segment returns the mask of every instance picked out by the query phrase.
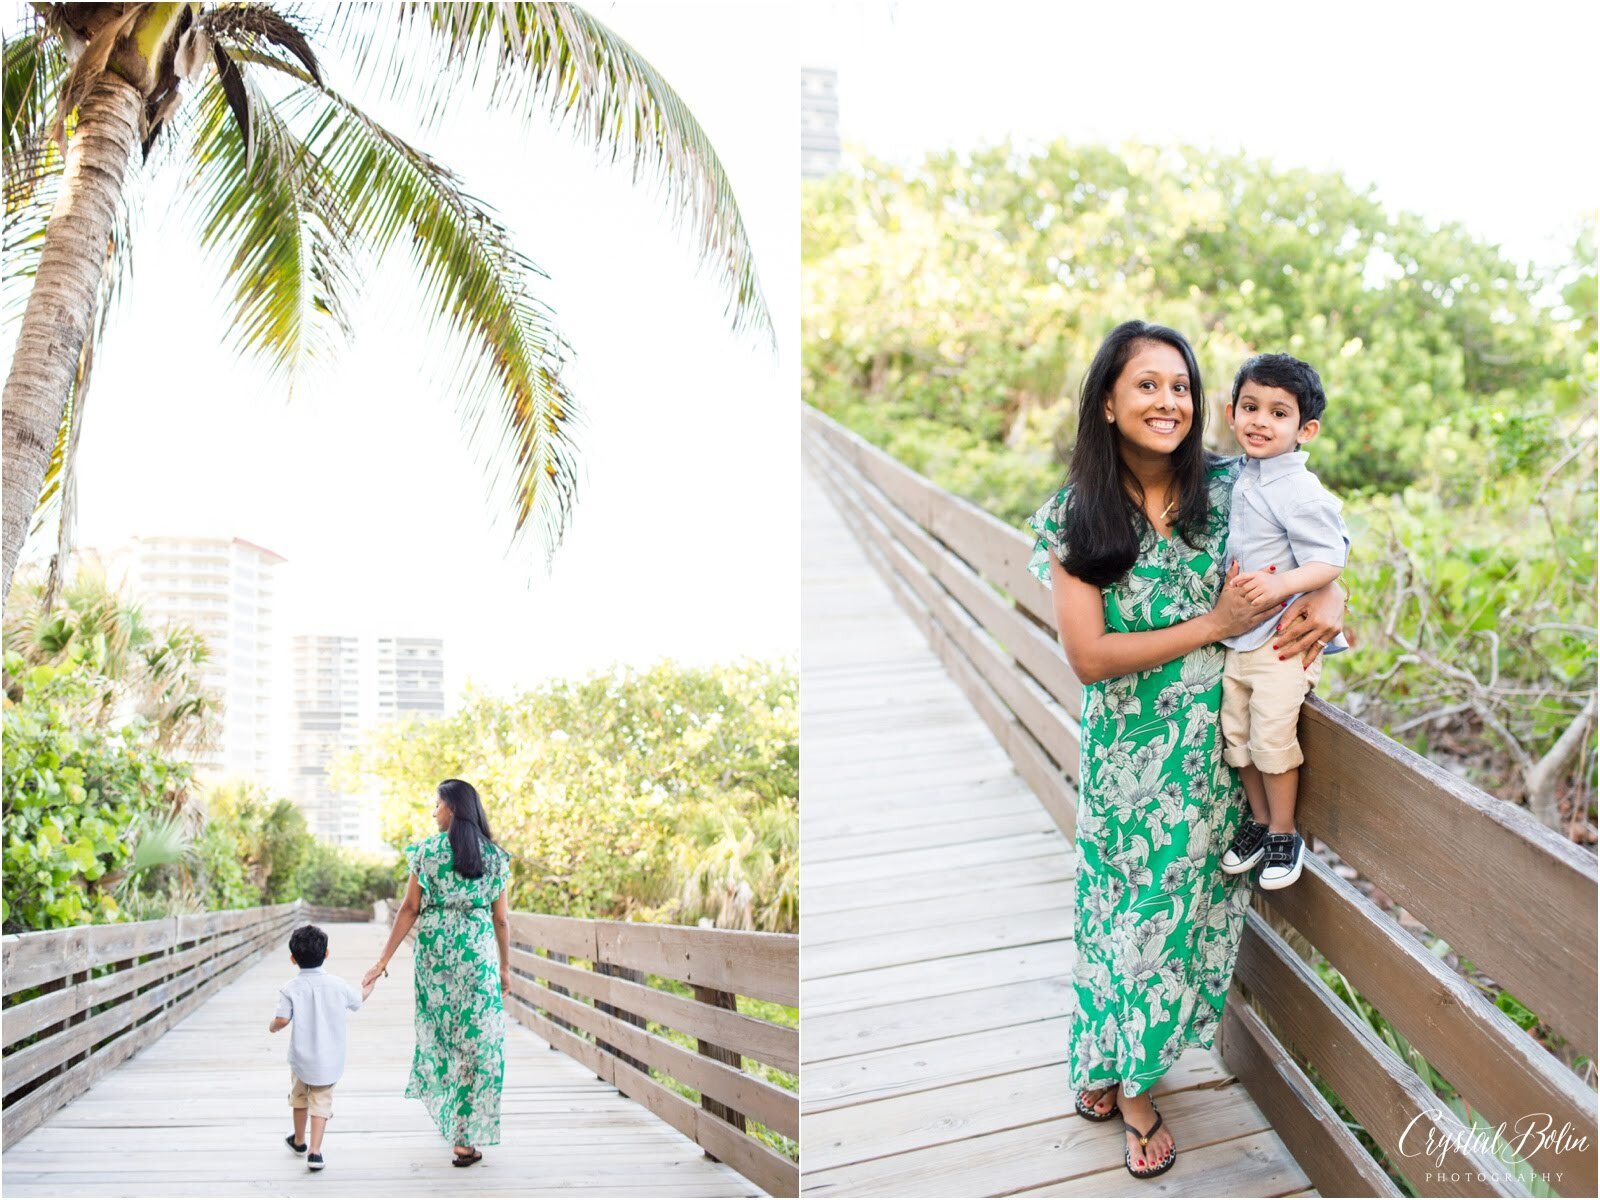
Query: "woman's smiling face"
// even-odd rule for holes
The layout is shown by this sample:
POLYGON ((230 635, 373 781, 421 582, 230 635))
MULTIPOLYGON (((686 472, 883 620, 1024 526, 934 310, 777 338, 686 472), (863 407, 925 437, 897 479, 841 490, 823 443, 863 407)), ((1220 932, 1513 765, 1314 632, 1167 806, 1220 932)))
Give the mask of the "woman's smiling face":
POLYGON ((1123 443, 1148 453, 1171 456, 1191 430, 1194 413, 1188 366, 1179 350, 1163 342, 1148 341, 1135 344, 1104 406, 1104 417, 1115 424, 1123 443))

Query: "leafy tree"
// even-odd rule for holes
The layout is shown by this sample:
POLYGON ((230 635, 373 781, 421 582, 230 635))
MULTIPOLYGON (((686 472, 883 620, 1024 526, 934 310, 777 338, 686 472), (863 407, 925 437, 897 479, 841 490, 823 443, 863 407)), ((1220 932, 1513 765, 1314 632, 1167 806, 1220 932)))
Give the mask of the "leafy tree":
POLYGON ((511 899, 517 908, 564 915, 684 921, 708 920, 731 927, 792 931, 797 928, 798 735, 795 673, 787 665, 750 663, 694 669, 669 663, 544 684, 512 699, 471 692, 454 716, 396 724, 373 735, 364 749, 336 765, 336 776, 375 778, 382 794, 384 837, 397 847, 437 831, 431 816, 436 784, 449 776, 469 779, 484 798, 494 834, 513 855, 511 899))
POLYGON ((260 3, 39 4, 6 42, 3 62, 7 285, 27 297, 4 397, 3 595, 7 595, 30 517, 43 496, 71 497, 71 471, 98 334, 127 271, 131 221, 145 170, 187 171, 196 242, 227 272, 237 345, 287 375, 349 335, 348 304, 373 261, 392 251, 409 255, 419 299, 456 350, 465 422, 492 429, 486 444, 520 534, 530 522, 553 551, 575 499, 574 400, 563 379, 564 341, 530 288, 537 269, 491 212, 438 159, 383 125, 328 82, 323 60, 331 47, 359 81, 402 101, 428 127, 481 81, 496 105, 526 120, 552 118, 662 187, 667 208, 692 229, 702 259, 723 279, 734 327, 771 327, 731 187, 707 137, 669 84, 620 37, 573 4, 330 4, 326 24, 311 25, 297 8, 260 3))
POLYGON ((104 571, 81 564, 69 586, 55 598, 49 597, 50 584, 24 573, 4 619, 4 647, 30 666, 78 660, 93 666, 103 684, 97 703, 88 712, 98 726, 132 714, 144 719, 154 748, 176 754, 192 754, 211 747, 218 732, 219 700, 206 689, 202 674, 211 654, 199 633, 184 625, 150 628, 137 604, 107 586, 104 571))
POLYGON ((30 666, 16 653, 5 655, 3 766, 3 886, 0 919, 6 932, 51 928, 118 919, 123 912, 111 886, 131 872, 155 865, 158 859, 134 862, 141 828, 157 827, 187 786, 190 770, 146 743, 144 723, 136 719, 113 730, 83 717, 99 703, 104 681, 81 657, 30 666))
MULTIPOLYGON (((1566 378, 1567 364, 1538 295, 1542 281, 1459 228, 1388 210, 1334 174, 1279 169, 1248 158, 1184 148, 1075 146, 1059 142, 1029 154, 1004 146, 963 155, 935 154, 914 171, 876 163, 808 186, 803 243, 805 396, 879 440, 934 457, 966 458, 980 500, 1018 518, 1074 432, 1076 390, 1097 345, 1111 326, 1134 315, 1169 324, 1191 337, 1216 401, 1247 354, 1270 349, 1291 352, 1317 365, 1334 400, 1317 447, 1318 472, 1337 489, 1392 492, 1418 479, 1428 435, 1442 420, 1488 402, 1510 404, 1566 378)), ((1229 435, 1219 420, 1212 435, 1219 447, 1229 435)))
MULTIPOLYGON (((1596 306, 1594 223, 1583 226, 1567 270, 1522 268, 1459 227, 1389 210, 1335 174, 1281 169, 1240 156, 1175 148, 1054 145, 1027 153, 1004 146, 968 154, 936 154, 911 170, 868 161, 859 172, 806 185, 803 243, 803 392, 809 400, 938 483, 1018 526, 1060 482, 1075 429, 1077 388, 1105 332, 1133 315, 1173 325, 1194 342, 1218 418, 1237 365, 1251 352, 1285 350, 1312 362, 1331 397, 1312 459, 1320 478, 1343 494, 1356 549, 1347 573, 1358 652, 1330 660, 1324 694, 1580 840, 1595 840, 1596 306)), ((1237 453, 1223 420, 1211 423, 1212 448, 1237 453)))
POLYGON ((386 857, 361 855, 325 842, 312 840, 297 879, 298 895, 309 903, 334 907, 368 907, 377 899, 391 899, 403 893, 407 876, 404 857, 396 855, 386 857))

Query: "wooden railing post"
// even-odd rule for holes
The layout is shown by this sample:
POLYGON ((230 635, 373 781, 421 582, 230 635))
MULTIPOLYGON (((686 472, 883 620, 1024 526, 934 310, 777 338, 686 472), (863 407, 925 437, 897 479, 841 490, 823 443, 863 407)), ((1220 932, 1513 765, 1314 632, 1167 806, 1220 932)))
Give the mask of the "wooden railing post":
MULTIPOLYGON (((594 966, 596 974, 624 979, 634 983, 643 984, 646 978, 644 971, 620 966, 607 962, 597 961, 594 966)), ((598 1011, 643 1029, 647 1027, 647 1022, 643 1017, 610 1004, 597 1000, 594 1005, 598 1011)), ((618 1058, 635 1069, 648 1074, 650 1065, 602 1040, 597 1040, 597 1044, 601 1050, 618 1058)))
MULTIPOLYGON (((737 1011, 737 997, 732 993, 692 984, 695 999, 709 1007, 737 1011)), ((720 1102, 703 1095, 701 1099, 701 1108, 732 1125, 741 1132, 747 1132, 747 1123, 745 1115, 720 1102)), ((742 1064, 741 1056, 738 1052, 716 1045, 700 1037, 697 1041, 698 1054, 741 1070, 742 1064)))
MULTIPOLYGON (((576 1026, 561 1018, 547 1012, 547 1019, 559 1027, 569 1032, 576 1033, 580 1032, 576 1026)), ((570 956, 566 953, 553 950, 547 950, 547 956, 551 961, 562 964, 569 964, 570 956)), ((571 996, 570 990, 547 979, 545 984, 553 993, 563 996, 571 996)))
POLYGON ((799 1070, 798 1030, 736 1011, 738 994, 792 1007, 799 1001, 797 939, 788 935, 511 912, 511 961, 520 1002, 509 1011, 525 1026, 693 1140, 708 1154, 775 1196, 799 1193, 796 1161, 749 1133, 755 1125, 795 1141, 800 1136, 798 1095, 744 1066, 745 1058, 791 1073, 799 1070), (657 977, 672 982, 668 987, 651 986, 657 977), (683 1045, 673 1031, 693 1040, 683 1045))

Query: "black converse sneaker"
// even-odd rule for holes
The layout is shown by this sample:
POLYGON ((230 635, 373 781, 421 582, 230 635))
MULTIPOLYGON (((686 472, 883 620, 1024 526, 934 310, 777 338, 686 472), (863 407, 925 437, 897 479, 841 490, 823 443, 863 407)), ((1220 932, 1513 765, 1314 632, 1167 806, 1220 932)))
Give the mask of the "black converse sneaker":
POLYGON ((296 1154, 304 1154, 307 1150, 307 1143, 296 1143, 293 1132, 285 1137, 285 1141, 289 1148, 296 1154))
POLYGON ((1304 841, 1297 832, 1287 833, 1268 833, 1265 842, 1265 852, 1262 870, 1258 879, 1259 886, 1265 890, 1275 890, 1287 887, 1295 882, 1302 872, 1304 857, 1304 841))
POLYGON ((319 1171, 323 1169, 325 1165, 323 1155, 316 1152, 312 1152, 307 1154, 307 1165, 309 1170, 314 1171, 319 1171))
POLYGON ((1240 826, 1229 848, 1221 857, 1221 869, 1228 874, 1238 874, 1248 871, 1256 865, 1264 853, 1264 845, 1268 832, 1268 826, 1255 821, 1252 817, 1246 816, 1240 826))

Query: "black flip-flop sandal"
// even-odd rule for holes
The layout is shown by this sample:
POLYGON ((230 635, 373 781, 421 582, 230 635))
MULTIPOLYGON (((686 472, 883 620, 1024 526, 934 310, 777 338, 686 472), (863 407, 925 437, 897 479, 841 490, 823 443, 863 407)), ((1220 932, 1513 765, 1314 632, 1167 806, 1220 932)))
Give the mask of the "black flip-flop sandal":
MULTIPOLYGON (((1100 1089, 1090 1088, 1080 1090, 1075 1096, 1075 1105, 1077 1113, 1089 1120, 1099 1122, 1109 1121, 1120 1114, 1120 1108, 1114 1103, 1109 1111, 1103 1113, 1096 1111, 1092 1104, 1086 1106, 1084 1098, 1084 1092, 1091 1091, 1099 1091, 1103 1094, 1117 1088, 1119 1084, 1114 1084, 1100 1089)), ((1097 1097, 1094 1103, 1098 1103, 1101 1098, 1097 1097)))
POLYGON ((452 1165, 456 1167, 468 1167, 480 1161, 483 1157, 481 1151, 474 1150, 470 1155, 455 1155, 452 1160, 452 1165))
MULTIPOLYGON (((1134 1169, 1130 1152, 1125 1147, 1125 1167, 1130 1175, 1136 1178, 1145 1179, 1156 1177, 1168 1170, 1174 1165, 1177 1153, 1174 1145, 1163 1160, 1153 1168, 1141 1172, 1134 1169)), ((1162 1119, 1158 1109, 1156 1112, 1156 1120, 1148 1132, 1142 1132, 1124 1120, 1122 1124, 1127 1132, 1133 1133, 1140 1143, 1141 1148, 1147 1147, 1149 1140, 1162 1125, 1162 1119)))

